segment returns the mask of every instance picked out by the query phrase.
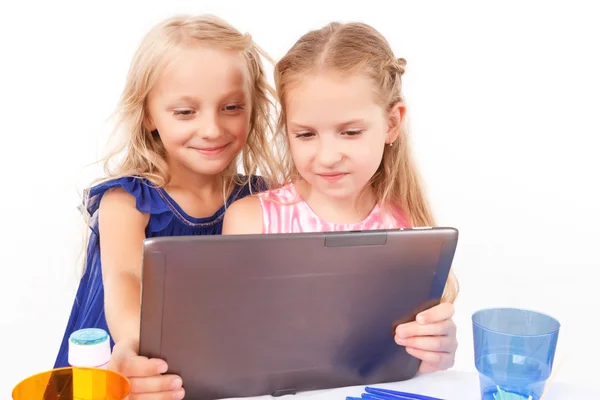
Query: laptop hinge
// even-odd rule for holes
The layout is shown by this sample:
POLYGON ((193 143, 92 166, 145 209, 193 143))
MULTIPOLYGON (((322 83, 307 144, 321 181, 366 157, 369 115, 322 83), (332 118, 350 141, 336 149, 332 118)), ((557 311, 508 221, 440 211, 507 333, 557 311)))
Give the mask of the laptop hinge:
POLYGON ((383 231, 350 231, 346 232, 330 232, 325 234, 325 238, 324 247, 342 247, 365 246, 371 246, 384 245, 387 241, 387 233, 383 231))

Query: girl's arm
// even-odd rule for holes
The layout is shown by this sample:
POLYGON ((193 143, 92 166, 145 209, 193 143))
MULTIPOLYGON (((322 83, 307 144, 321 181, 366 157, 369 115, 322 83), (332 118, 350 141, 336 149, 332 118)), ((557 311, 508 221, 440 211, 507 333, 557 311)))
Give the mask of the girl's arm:
POLYGON ((103 280, 105 296, 105 315, 110 332, 115 342, 125 339, 139 339, 141 299, 140 301, 141 285, 142 259, 143 242, 145 238, 145 230, 150 215, 142 213, 136 209, 136 201, 134 197, 122 189, 114 189, 105 193, 100 203, 99 212, 99 224, 101 257, 103 280))
POLYGON ((259 234, 263 233, 262 209, 259 198, 255 196, 247 196, 235 202, 229 206, 224 216, 222 231, 223 235, 232 234, 259 234))
POLYGON ((111 335, 115 343, 108 368, 126 376, 130 380, 131 386, 132 398, 174 398, 181 399, 184 395, 181 377, 171 374, 163 375, 169 367, 164 360, 139 357, 139 333, 140 327, 142 255, 145 230, 150 216, 137 210, 134 197, 122 189, 114 189, 105 193, 99 206, 99 222, 101 257, 104 289, 105 314, 111 335))

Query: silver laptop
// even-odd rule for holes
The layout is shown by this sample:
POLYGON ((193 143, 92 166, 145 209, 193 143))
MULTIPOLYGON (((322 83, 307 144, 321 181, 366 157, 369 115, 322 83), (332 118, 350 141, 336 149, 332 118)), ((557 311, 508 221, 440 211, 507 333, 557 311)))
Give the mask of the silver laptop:
POLYGON ((416 375, 420 362, 394 342, 394 329, 398 324, 414 320, 417 313, 439 303, 456 250, 459 232, 453 228, 428 228, 353 232, 172 237, 147 239, 144 243, 140 355, 165 359, 171 372, 182 376, 187 399, 216 399, 265 395, 279 396, 304 391, 406 380, 416 375))

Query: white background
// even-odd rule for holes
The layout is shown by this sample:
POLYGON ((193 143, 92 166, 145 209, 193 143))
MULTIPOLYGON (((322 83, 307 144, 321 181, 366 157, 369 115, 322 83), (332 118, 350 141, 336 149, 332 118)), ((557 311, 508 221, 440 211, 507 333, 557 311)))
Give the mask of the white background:
POLYGON ((109 128, 106 121, 118 100, 130 59, 143 34, 159 20, 177 13, 215 13, 251 35, 277 60, 302 33, 334 20, 359 20, 372 24, 388 38, 398 55, 408 60, 405 84, 415 151, 439 224, 457 226, 462 233, 455 263, 461 285, 461 295, 456 303, 459 346, 455 369, 474 371, 470 317, 476 309, 491 306, 518 306, 550 313, 563 323, 556 362, 566 359, 556 379, 586 384, 596 378, 599 324, 598 273, 600 258, 595 248, 600 240, 599 149, 600 121, 600 15, 589 2, 575 1, 430 2, 406 1, 328 2, 200 1, 114 2, 15 2, 0 5, 0 168, 2 172, 0 204, 0 330, 3 357, 0 398, 8 398, 13 385, 26 376, 52 367, 72 303, 80 267, 76 262, 84 230, 77 209, 82 188, 100 172, 87 166, 101 156, 109 128))

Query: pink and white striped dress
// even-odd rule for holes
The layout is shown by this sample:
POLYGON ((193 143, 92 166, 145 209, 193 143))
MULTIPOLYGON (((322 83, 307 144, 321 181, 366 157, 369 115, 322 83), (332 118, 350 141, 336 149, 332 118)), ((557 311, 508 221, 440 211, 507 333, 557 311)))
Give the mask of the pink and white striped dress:
POLYGON ((396 218, 383 211, 378 203, 363 221, 356 223, 344 224, 327 222, 314 213, 308 204, 298 194, 293 184, 289 184, 280 188, 257 194, 262 208, 263 222, 263 233, 287 233, 320 232, 387 229, 408 228, 409 224, 399 211, 394 213, 400 217, 396 218))

